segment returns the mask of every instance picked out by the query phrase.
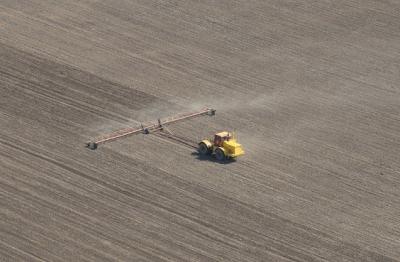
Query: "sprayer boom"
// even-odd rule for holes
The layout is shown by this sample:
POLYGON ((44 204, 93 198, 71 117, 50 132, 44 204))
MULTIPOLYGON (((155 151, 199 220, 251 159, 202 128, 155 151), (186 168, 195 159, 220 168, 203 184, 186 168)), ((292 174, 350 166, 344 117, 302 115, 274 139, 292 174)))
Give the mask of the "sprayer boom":
POLYGON ((86 143, 86 147, 87 147, 93 150, 97 148, 101 144, 112 141, 131 135, 141 133, 148 134, 151 132, 163 129, 163 126, 167 125, 192 118, 199 116, 207 115, 211 116, 215 115, 216 109, 206 108, 200 111, 187 113, 174 116, 164 119, 157 119, 157 121, 147 124, 143 125, 143 123, 140 127, 128 128, 124 129, 113 132, 114 133, 107 134, 96 139, 90 141, 86 143))

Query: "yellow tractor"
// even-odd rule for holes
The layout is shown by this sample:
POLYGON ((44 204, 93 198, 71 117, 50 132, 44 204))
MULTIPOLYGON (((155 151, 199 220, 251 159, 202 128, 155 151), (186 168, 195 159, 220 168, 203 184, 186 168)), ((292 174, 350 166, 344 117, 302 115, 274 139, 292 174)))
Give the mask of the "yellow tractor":
POLYGON ((234 136, 231 132, 224 131, 219 133, 215 134, 213 141, 206 139, 202 141, 198 144, 198 151, 200 155, 214 155, 218 161, 222 161, 228 159, 232 159, 244 154, 244 150, 242 148, 241 144, 239 144, 234 136))

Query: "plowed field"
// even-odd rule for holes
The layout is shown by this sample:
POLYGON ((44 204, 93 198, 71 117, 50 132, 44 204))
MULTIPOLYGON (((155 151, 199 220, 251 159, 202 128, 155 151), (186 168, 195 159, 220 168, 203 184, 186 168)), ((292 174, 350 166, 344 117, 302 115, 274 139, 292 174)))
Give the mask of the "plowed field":
POLYGON ((400 261, 400 3, 394 0, 304 1, 275 0, 207 1, 137 0, 75 0, 63 1, 41 0, 0 0, 0 261, 378 261, 400 261), (191 141, 198 141, 222 130, 234 130, 247 154, 233 162, 220 163, 212 159, 199 158, 194 149, 159 136, 140 134, 106 144, 93 151, 83 147, 90 138, 157 118, 200 109, 206 106, 217 108, 216 117, 202 117, 169 126, 171 131, 191 141))

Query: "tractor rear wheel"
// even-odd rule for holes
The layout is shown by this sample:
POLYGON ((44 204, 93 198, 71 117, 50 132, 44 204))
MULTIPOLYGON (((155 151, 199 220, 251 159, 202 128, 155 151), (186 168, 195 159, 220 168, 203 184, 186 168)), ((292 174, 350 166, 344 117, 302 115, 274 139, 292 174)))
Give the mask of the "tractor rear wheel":
POLYGON ((217 160, 220 161, 222 161, 226 160, 226 156, 224 152, 221 148, 217 148, 215 151, 215 155, 217 160))
POLYGON ((207 155, 211 153, 211 151, 209 147, 203 142, 201 142, 200 144, 199 142, 198 151, 200 155, 207 155))

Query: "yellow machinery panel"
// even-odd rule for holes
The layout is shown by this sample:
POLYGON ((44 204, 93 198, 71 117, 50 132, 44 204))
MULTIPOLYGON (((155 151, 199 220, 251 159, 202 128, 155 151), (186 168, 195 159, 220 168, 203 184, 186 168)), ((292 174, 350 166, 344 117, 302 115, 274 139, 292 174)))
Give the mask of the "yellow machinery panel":
POLYGON ((236 157, 244 154, 244 151, 241 144, 237 143, 238 142, 234 139, 230 139, 229 141, 224 141, 223 146, 228 157, 236 157))

